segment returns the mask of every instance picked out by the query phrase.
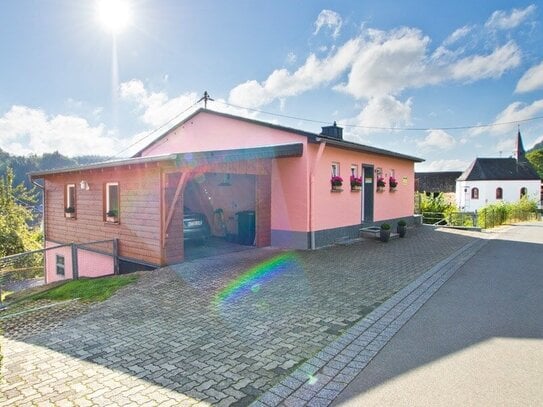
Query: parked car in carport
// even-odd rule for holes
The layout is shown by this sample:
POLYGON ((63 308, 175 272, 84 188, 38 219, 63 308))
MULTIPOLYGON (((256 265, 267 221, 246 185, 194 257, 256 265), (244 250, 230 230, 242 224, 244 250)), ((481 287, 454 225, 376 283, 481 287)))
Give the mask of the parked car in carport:
POLYGON ((185 207, 184 210, 183 225, 184 241, 198 241, 203 242, 211 236, 211 232, 210 228, 209 223, 206 217, 203 213, 195 212, 185 207))

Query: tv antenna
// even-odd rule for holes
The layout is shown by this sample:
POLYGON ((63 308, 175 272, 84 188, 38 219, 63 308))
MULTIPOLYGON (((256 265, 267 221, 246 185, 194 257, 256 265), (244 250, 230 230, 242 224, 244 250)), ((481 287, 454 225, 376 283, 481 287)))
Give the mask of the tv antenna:
POLYGON ((209 95, 207 91, 204 91, 204 93, 203 97, 199 99, 197 103, 201 103, 199 102, 204 101, 204 107, 206 110, 207 106, 207 102, 210 101, 215 101, 209 95))

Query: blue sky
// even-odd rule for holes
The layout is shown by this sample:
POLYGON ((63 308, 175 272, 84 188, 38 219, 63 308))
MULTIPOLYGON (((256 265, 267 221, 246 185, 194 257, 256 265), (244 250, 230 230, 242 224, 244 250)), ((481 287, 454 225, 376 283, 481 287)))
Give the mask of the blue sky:
POLYGON ((315 132, 335 120, 344 127, 345 139, 422 157, 427 161, 416 170, 463 170, 476 156, 512 155, 518 123, 527 148, 543 139, 543 94, 543 3, 531 1, 301 1, 283 0, 267 1, 235 0, 224 1, 128 0, 132 23, 114 36, 98 21, 96 1, 50 0, 7 0, 0 3, 0 148, 16 155, 56 151, 69 155, 99 154, 127 156, 183 118, 206 89, 215 100, 209 108, 315 132), (485 124, 496 126, 453 129, 485 124))

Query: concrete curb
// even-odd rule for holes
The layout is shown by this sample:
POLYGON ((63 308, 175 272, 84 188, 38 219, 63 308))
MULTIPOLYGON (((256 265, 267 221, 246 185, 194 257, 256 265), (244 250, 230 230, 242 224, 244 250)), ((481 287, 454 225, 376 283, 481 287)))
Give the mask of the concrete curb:
POLYGON ((452 275, 487 243, 486 238, 469 243, 452 255, 438 263, 429 270, 398 292, 310 359, 305 362, 295 371, 261 396, 250 405, 254 407, 295 406, 328 406, 367 365, 390 340, 452 275))

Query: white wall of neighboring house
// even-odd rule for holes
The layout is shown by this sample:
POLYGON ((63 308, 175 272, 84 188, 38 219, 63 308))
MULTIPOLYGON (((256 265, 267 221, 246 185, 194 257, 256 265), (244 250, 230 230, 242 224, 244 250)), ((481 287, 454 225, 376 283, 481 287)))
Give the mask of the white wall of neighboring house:
POLYGON ((475 211, 489 204, 499 202, 507 202, 511 203, 516 202, 520 199, 521 188, 526 187, 528 199, 535 200, 539 203, 540 200, 541 180, 522 180, 504 181, 486 180, 484 181, 456 181, 456 204, 460 211, 471 212, 475 211), (479 199, 471 199, 471 193, 473 188, 479 188, 479 199), (496 189, 500 187, 503 189, 503 199, 499 200, 496 199, 496 189))

